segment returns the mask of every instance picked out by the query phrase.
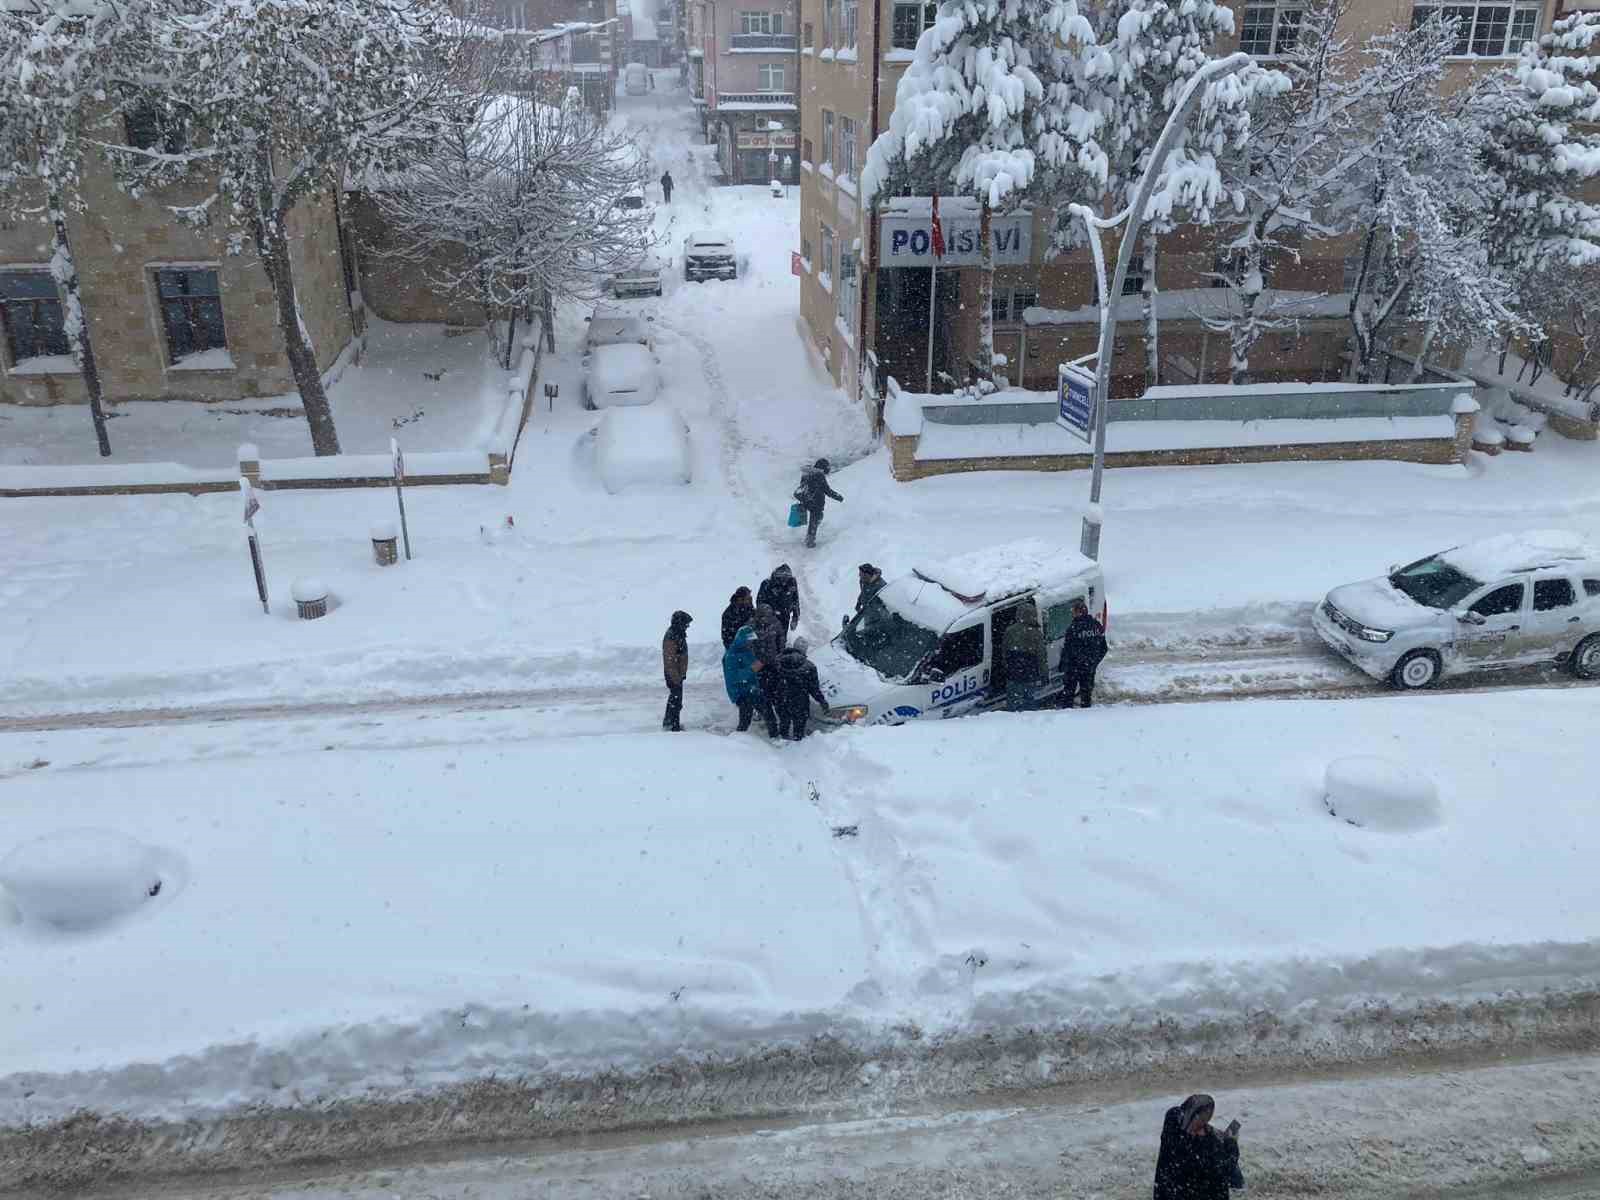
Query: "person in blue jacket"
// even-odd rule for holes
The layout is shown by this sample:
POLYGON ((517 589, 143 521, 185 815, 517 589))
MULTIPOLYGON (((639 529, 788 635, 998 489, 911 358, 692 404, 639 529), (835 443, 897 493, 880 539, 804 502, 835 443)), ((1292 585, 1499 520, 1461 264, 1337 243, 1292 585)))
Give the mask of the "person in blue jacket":
POLYGON ((756 634, 752 624, 746 623, 739 628, 722 657, 725 685, 730 701, 737 706, 739 713, 738 731, 749 730, 754 713, 759 710, 767 727, 769 737, 775 739, 779 736, 777 716, 772 702, 758 680, 756 660, 756 634))

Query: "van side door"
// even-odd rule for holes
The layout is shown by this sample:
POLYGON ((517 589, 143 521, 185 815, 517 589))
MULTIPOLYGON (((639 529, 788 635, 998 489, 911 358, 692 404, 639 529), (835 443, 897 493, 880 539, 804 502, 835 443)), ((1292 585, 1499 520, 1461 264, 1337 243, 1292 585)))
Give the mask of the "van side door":
POLYGON ((1533 579, 1532 605, 1528 617, 1524 641, 1527 656, 1536 660, 1551 659, 1571 651, 1584 633, 1581 612, 1581 582, 1575 586, 1573 579, 1564 575, 1549 575, 1533 579))
POLYGON ((976 622, 947 632, 920 675, 924 687, 922 708, 925 716, 936 714, 942 717, 960 716, 970 711, 985 700, 989 691, 991 651, 986 637, 988 623, 986 617, 976 622))

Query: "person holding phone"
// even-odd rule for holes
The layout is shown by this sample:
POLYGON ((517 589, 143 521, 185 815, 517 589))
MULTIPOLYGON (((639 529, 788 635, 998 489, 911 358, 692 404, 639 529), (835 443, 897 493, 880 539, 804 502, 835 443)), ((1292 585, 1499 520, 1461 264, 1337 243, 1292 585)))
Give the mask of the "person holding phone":
POLYGON ((1210 1125, 1215 1112, 1215 1102, 1209 1094, 1194 1094, 1167 1111, 1164 1117, 1154 1181, 1154 1200, 1228 1200, 1230 1188, 1243 1188, 1244 1180, 1239 1167, 1238 1120, 1232 1121, 1223 1132, 1210 1125))

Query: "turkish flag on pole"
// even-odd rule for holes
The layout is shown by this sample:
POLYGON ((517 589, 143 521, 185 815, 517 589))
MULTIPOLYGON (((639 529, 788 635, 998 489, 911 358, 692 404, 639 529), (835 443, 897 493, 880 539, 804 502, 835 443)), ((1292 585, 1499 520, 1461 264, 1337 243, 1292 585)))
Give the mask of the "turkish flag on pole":
POLYGON ((932 195, 931 218, 931 241, 932 253, 936 259, 943 258, 945 251, 945 245, 939 213, 938 196, 936 192, 932 195))

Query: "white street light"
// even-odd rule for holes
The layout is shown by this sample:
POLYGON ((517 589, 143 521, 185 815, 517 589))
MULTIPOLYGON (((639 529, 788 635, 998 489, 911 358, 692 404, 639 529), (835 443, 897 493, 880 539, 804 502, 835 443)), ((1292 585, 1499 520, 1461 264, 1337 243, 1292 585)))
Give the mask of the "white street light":
POLYGON ((1157 142, 1131 205, 1111 218, 1102 218, 1082 203, 1069 205, 1069 211, 1085 223, 1099 288, 1100 334, 1096 358, 1095 433, 1089 513, 1083 519, 1080 549, 1085 556, 1097 560, 1101 530, 1100 503, 1104 465, 1107 412, 1116 320, 1114 306, 1119 300, 1137 238, 1160 173, 1192 108, 1199 102, 1204 85, 1238 72, 1253 63, 1250 55, 1240 52, 1206 64, 1189 80, 1157 142), (1125 220, 1128 226, 1122 234, 1112 280, 1107 284, 1100 231, 1120 226, 1125 220))

